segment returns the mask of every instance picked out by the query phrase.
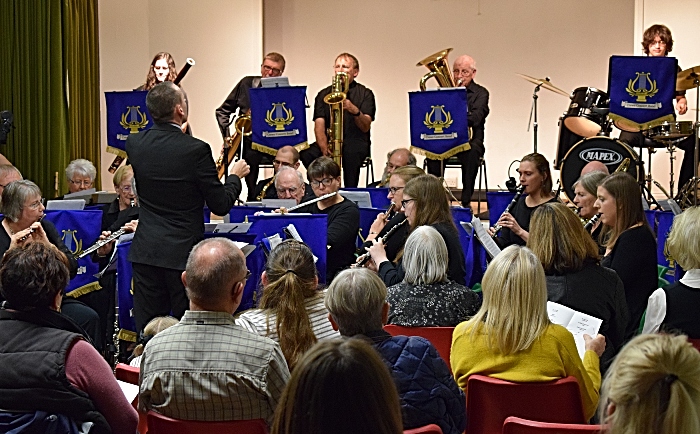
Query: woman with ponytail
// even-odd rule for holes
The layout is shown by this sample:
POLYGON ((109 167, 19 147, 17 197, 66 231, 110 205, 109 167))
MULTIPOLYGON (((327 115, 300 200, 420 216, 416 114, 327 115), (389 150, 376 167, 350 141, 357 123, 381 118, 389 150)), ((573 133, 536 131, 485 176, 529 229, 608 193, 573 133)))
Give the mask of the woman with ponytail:
POLYGON ((248 330, 270 338, 279 343, 291 370, 299 358, 318 340, 340 337, 339 333, 334 331, 328 319, 328 312, 324 305, 324 292, 318 289, 318 280, 312 252, 306 244, 293 240, 286 240, 273 249, 268 258, 265 270, 262 274, 263 293, 257 309, 252 309, 242 313, 238 318, 237 322, 248 330))

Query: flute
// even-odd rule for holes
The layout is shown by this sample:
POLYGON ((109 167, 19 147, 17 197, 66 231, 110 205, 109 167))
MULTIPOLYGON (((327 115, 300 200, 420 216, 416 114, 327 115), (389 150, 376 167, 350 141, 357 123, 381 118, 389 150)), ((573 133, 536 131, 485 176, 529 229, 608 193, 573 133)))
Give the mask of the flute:
POLYGON ((79 254, 75 256, 76 259, 80 259, 88 255, 102 247, 110 243, 126 233, 126 228, 121 228, 108 236, 103 240, 101 240, 84 250, 79 254))
MULTIPOLYGON (((18 242, 24 241, 28 239, 31 235, 31 234, 35 232, 35 228, 30 228, 29 231, 29 233, 25 235, 18 239, 18 242)), ((45 214, 41 214, 43 215, 39 218, 37 222, 41 222, 46 215, 45 214)))
MULTIPOLYGON (((499 218, 499 220, 507 213, 509 213, 512 208, 518 200, 525 190, 525 186, 522 185, 517 188, 516 193, 512 200, 504 211, 499 218)), ((498 236, 498 232, 502 229, 501 225, 496 224, 493 229, 494 229, 494 233, 491 238, 495 238, 498 236)))
POLYGON ((307 205, 312 204, 325 199, 335 196, 338 192, 332 192, 313 199, 303 203, 301 203, 297 205, 287 209, 283 212, 280 209, 280 213, 284 214, 285 213, 298 209, 307 205))
MULTIPOLYGON (((398 228, 404 225, 408 221, 406 218, 394 226, 381 238, 381 242, 384 243, 396 232, 398 228)), ((358 267, 362 266, 372 258, 369 252, 359 256, 353 267, 358 267)))

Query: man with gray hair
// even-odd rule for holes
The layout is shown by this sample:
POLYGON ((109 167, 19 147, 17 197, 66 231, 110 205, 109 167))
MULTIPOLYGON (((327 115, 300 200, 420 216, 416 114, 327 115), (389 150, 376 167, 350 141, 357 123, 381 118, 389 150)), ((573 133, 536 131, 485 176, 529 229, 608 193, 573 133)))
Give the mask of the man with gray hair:
POLYGON ((10 164, 0 164, 0 197, 2 194, 2 192, 7 185, 13 181, 22 180, 23 178, 19 170, 14 166, 10 164))
POLYGON ((326 292, 325 305, 329 312, 329 319, 334 329, 339 331, 343 337, 357 337, 372 343, 390 370, 398 391, 402 407, 404 430, 431 424, 438 424, 444 434, 458 434, 464 432, 466 425, 466 401, 464 392, 458 387, 452 376, 448 367, 431 343, 422 337, 392 336, 382 329, 386 323, 390 305, 386 302, 387 290, 382 280, 371 270, 364 268, 345 269, 336 275, 326 292))
POLYGON ((304 182, 303 178, 300 172, 293 168, 284 166, 279 169, 275 179, 275 183, 277 198, 282 199, 295 199, 297 204, 316 198, 310 186, 304 182))
POLYGON ((232 315, 240 305, 245 284, 250 275, 243 252, 230 240, 218 237, 203 240, 193 248, 181 277, 190 300, 190 307, 179 323, 156 335, 148 343, 142 358, 139 406, 142 411, 154 410, 170 418, 206 421, 248 420, 261 418, 271 423, 274 411, 290 374, 280 346, 270 339, 250 332, 235 323, 232 315))
POLYGON ((389 178, 396 168, 406 166, 416 166, 417 161, 415 156, 406 148, 397 148, 387 153, 387 160, 381 180, 369 184, 367 188, 376 188, 388 186, 389 178))

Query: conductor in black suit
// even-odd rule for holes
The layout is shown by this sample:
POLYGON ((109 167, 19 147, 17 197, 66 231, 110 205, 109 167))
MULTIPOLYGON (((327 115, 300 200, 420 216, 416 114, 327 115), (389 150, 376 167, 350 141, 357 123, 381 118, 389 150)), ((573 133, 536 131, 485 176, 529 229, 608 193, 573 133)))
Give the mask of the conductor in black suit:
POLYGON ((242 191, 241 179, 250 171, 247 163, 242 159, 233 166, 232 173, 224 185, 219 181, 210 146, 206 143, 183 133, 179 127, 187 120, 187 106, 182 90, 170 82, 163 82, 150 89, 145 103, 156 124, 150 130, 129 136, 126 142, 126 150, 138 182, 140 209, 139 227, 135 234, 128 258, 133 263, 134 319, 139 332, 153 317, 171 314, 180 319, 189 304, 181 278, 191 248, 203 238, 204 226, 203 208, 206 203, 212 212, 219 215, 227 214, 242 191))

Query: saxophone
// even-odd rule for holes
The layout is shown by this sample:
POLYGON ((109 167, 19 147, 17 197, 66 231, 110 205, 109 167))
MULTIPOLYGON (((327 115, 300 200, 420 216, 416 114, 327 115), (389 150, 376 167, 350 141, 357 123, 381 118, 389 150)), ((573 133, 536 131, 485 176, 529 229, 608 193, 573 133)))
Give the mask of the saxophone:
POLYGON ((261 193, 257 196, 256 200, 258 201, 262 201, 266 194, 267 189, 273 184, 276 178, 276 173, 271 179, 263 188, 261 191, 261 193))
POLYGON ((349 81, 347 73, 343 72, 337 72, 333 78, 331 93, 324 97, 324 102, 330 105, 330 124, 327 131, 329 147, 334 161, 342 168, 343 123, 343 101, 347 98, 347 94, 349 87, 349 81))
POLYGON ((253 133, 251 127, 252 123, 249 109, 246 113, 237 117, 234 122, 234 133, 229 137, 225 138, 220 155, 216 162, 216 167, 219 179, 220 178, 224 177, 226 171, 233 160, 241 144, 242 136, 249 136, 253 133), (228 148, 225 164, 224 161, 224 154, 228 148))

